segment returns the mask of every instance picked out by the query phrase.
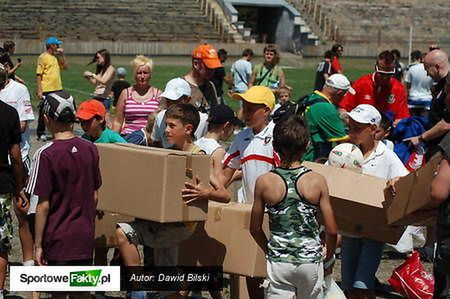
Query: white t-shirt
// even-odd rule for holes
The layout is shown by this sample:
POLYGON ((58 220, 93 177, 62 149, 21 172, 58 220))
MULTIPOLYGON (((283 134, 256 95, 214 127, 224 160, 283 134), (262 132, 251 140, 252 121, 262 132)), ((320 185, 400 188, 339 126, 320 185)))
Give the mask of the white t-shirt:
POLYGON ((378 142, 376 149, 372 152, 368 158, 364 160, 362 167, 362 174, 370 175, 388 180, 398 177, 403 177, 409 173, 402 162, 394 152, 386 147, 386 145, 382 142, 378 142))
MULTIPOLYGON (((152 132, 151 137, 152 141, 161 142, 164 149, 165 148, 171 148, 174 146, 169 143, 165 134, 166 124, 166 116, 165 118, 166 109, 161 111, 157 114, 154 126, 152 132)), ((200 117, 200 121, 198 126, 194 134, 197 140, 204 136, 207 132, 207 123, 208 115, 205 113, 199 112, 200 117)))
POLYGON ((244 59, 240 59, 233 63, 233 64, 231 68, 231 72, 233 75, 234 91, 240 93, 245 92, 248 88, 248 84, 250 76, 252 72, 252 66, 250 62, 244 59))
POLYGON ((251 128, 246 128, 238 134, 231 145, 222 162, 223 165, 235 169, 242 168, 243 176, 242 180, 243 184, 245 203, 252 203, 254 199, 254 192, 256 180, 259 176, 268 172, 280 164, 280 160, 278 154, 274 152, 272 144, 274 123, 270 122, 262 131, 255 135, 254 134, 251 128))
MULTIPOLYGON (((30 99, 30 95, 26 86, 18 82, 13 80, 9 80, 8 84, 0 91, 0 100, 5 103, 6 103, 15 108, 18 113, 20 121, 30 122, 34 120, 34 116, 30 99)), ((26 129, 21 135, 21 141, 20 145, 22 157, 24 160, 28 155, 31 145, 29 133, 29 125, 26 129)))
POLYGON ((423 64, 422 62, 418 64, 411 65, 406 75, 405 82, 409 83, 411 87, 410 87, 408 96, 408 100, 412 100, 414 101, 418 100, 423 101, 427 101, 431 102, 432 97, 431 92, 431 88, 433 84, 432 78, 428 76, 423 64))
POLYGON ((194 142, 196 145, 208 155, 210 155, 216 150, 222 146, 215 140, 216 139, 203 137, 194 142))

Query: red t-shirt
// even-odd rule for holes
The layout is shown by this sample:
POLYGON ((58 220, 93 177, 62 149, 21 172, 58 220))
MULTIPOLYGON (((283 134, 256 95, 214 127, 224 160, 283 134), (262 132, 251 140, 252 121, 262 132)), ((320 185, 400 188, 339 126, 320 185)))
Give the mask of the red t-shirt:
POLYGON ((332 61, 331 66, 333 75, 335 73, 343 72, 342 66, 340 64, 338 57, 335 57, 332 61))
POLYGON ((380 88, 378 91, 373 78, 373 74, 368 74, 355 81, 352 86, 356 92, 355 96, 347 92, 339 106, 347 111, 350 111, 360 104, 369 104, 377 108, 381 112, 385 112, 390 111, 394 113, 394 120, 410 117, 410 114, 407 106, 406 93, 404 86, 397 80, 391 77, 391 83, 390 88, 380 88))

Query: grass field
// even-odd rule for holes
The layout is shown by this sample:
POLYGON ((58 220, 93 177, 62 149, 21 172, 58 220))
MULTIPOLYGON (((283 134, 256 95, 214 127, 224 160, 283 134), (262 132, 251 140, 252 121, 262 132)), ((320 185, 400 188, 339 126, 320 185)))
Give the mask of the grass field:
MULTIPOLYGON (((316 66, 321 58, 314 59, 310 58, 304 59, 295 56, 291 56, 281 61, 281 64, 284 68, 287 80, 287 84, 293 87, 292 99, 296 100, 301 96, 311 92, 314 84, 316 66)), ((69 69, 62 72, 63 87, 71 92, 78 103, 90 97, 90 93, 94 90, 93 86, 82 77, 83 72, 86 70, 94 71, 94 65, 87 65, 91 58, 90 56, 68 56, 69 65, 69 69)), ((166 82, 175 77, 182 76, 188 72, 190 68, 190 57, 156 57, 154 60, 154 69, 151 84, 161 89, 164 89, 166 82)), ((373 69, 373 61, 366 59, 347 59, 344 57, 342 61, 345 73, 350 80, 355 80, 360 76, 369 72, 373 69)), ((35 72, 37 56, 26 56, 22 58, 24 62, 23 66, 18 70, 17 74, 25 80, 30 92, 36 104, 36 91, 35 72)), ((132 81, 130 62, 133 57, 129 56, 112 56, 112 62, 116 67, 121 66, 125 67, 128 71, 127 80, 132 81)), ((226 71, 229 72, 231 65, 237 58, 230 57, 226 63, 226 71)), ((237 103, 231 100, 227 102, 233 107, 237 107, 237 103)), ((261 58, 253 60, 253 63, 259 63, 261 58)))

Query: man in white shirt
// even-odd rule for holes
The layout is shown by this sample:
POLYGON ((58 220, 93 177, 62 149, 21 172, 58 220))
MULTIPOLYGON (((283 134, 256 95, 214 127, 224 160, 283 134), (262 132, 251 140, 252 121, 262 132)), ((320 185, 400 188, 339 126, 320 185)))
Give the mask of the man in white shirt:
MULTIPOLYGON (((28 177, 31 164, 29 156, 31 145, 29 133, 29 123, 34 120, 34 116, 30 99, 29 91, 26 86, 12 79, 7 79, 5 87, 0 90, 0 101, 1 101, 15 108, 19 116, 21 135, 21 140, 20 147, 24 168, 24 176, 28 177)), ((19 222, 19 235, 21 240, 24 265, 33 265, 33 241, 28 221, 27 220, 27 207, 23 206, 15 205, 15 212, 19 222)), ((14 203, 19 203, 15 199, 14 203)))
POLYGON ((242 58, 233 63, 231 68, 231 72, 233 79, 233 91, 239 93, 244 93, 248 88, 248 84, 250 76, 252 72, 252 65, 250 62, 254 55, 253 51, 247 47, 242 54, 242 58))
POLYGON ((424 115, 430 108, 432 96, 431 92, 431 88, 433 84, 433 79, 427 75, 427 73, 421 60, 422 54, 419 50, 411 52, 411 58, 413 62, 409 67, 406 76, 405 81, 407 86, 408 96, 408 106, 411 110, 414 115, 424 115))

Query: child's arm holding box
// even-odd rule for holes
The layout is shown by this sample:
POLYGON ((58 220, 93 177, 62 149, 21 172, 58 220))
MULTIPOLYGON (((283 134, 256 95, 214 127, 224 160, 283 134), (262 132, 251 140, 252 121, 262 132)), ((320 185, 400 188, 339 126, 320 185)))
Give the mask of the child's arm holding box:
POLYGON ((209 186, 205 186, 200 180, 198 176, 195 179, 195 183, 185 182, 185 187, 187 188, 182 189, 182 197, 186 204, 199 200, 209 200, 219 202, 226 203, 230 202, 231 198, 230 194, 224 186, 220 182, 214 174, 210 174, 210 179, 209 186))

